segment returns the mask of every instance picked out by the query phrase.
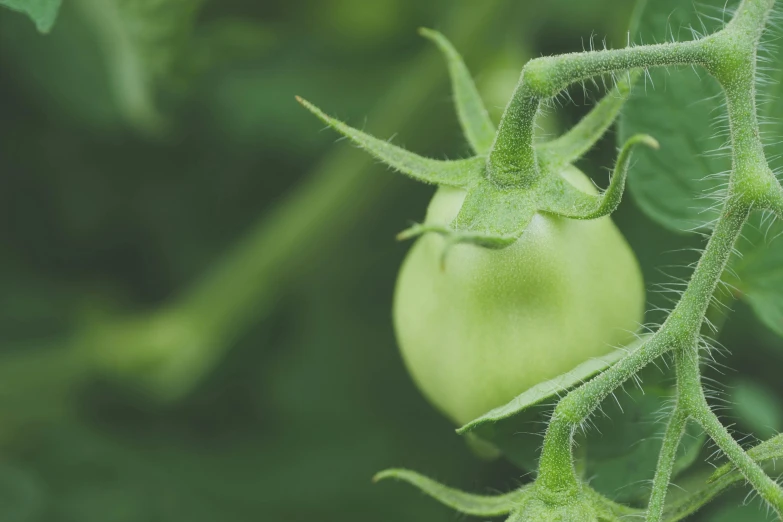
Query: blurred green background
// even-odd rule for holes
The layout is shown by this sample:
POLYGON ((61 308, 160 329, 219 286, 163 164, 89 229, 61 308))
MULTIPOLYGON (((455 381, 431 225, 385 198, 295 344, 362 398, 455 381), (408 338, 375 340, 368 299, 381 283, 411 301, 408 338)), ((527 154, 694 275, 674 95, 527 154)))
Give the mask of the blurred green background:
MULTIPOLYGON (((546 2, 443 0, 328 0, 118 1, 114 12, 95 0, 66 0, 50 34, 40 35, 27 17, 0 10, 0 356, 0 514, 2 522, 305 521, 448 521, 456 516, 448 509, 399 484, 371 484, 372 474, 389 466, 413 468, 454 486, 477 491, 506 490, 524 480, 524 472, 501 460, 487 463, 474 456, 451 424, 422 399, 404 370, 391 329, 390 304, 397 270, 409 245, 394 242, 394 234, 422 216, 433 189, 392 174, 328 131, 293 100, 299 94, 358 127, 427 155, 459 157, 467 153, 454 115, 444 66, 434 48, 415 33, 420 25, 440 29, 461 49, 494 116, 498 118, 525 61, 538 55, 580 50, 591 40, 624 46, 633 4, 627 0, 553 0, 546 2)), ((741 431, 765 438, 783 428, 780 341, 739 304, 721 339, 733 354, 719 361, 732 369, 720 376, 741 431)), ((639 257, 650 289, 650 308, 671 306, 655 286, 687 272, 700 238, 674 235, 648 220, 628 197, 614 218, 639 257)), ((616 150, 611 135, 579 165, 602 185, 616 150)), ((703 520, 749 520, 760 511, 755 504, 731 516, 744 491, 705 511, 703 520)), ((557 110, 547 121, 549 133, 564 129, 589 109, 584 102, 557 110)))

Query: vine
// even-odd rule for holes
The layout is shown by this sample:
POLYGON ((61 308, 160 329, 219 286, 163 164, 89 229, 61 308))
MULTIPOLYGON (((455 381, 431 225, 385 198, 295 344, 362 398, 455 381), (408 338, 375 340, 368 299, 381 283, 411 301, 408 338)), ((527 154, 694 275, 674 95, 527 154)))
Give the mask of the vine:
MULTIPOLYGON (((523 69, 519 83, 491 141, 487 136, 493 129, 460 56, 441 35, 428 30, 423 33, 444 51, 450 66, 459 116, 476 156, 459 161, 440 161, 423 158, 367 135, 330 117, 305 100, 298 100, 321 119, 384 162, 419 181, 462 188, 468 194, 457 218, 448 228, 416 225, 401 235, 406 238, 433 231, 448 237, 448 244, 463 242, 501 249, 519 239, 535 212, 546 212, 573 219, 594 219, 614 211, 624 190, 631 149, 639 143, 655 148, 658 143, 648 136, 633 136, 623 147, 609 188, 599 196, 587 195, 564 184, 557 172, 591 147, 615 119, 636 76, 650 68, 682 65, 702 67, 719 82, 726 99, 732 151, 732 168, 719 215, 708 242, 681 298, 659 329, 622 358, 571 391, 559 401, 547 427, 535 482, 499 497, 483 497, 455 491, 407 470, 389 470, 377 476, 407 481, 463 513, 481 516, 510 514, 509 521, 536 520, 616 520, 625 515, 642 515, 650 522, 681 520, 742 476, 778 515, 783 518, 783 490, 763 469, 757 457, 741 448, 707 403, 700 371, 701 332, 709 309, 743 227, 751 213, 767 211, 783 219, 783 189, 768 165, 760 137, 756 103, 757 54, 760 42, 776 0, 743 0, 729 23, 715 33, 690 41, 574 53, 531 60, 523 69), (666 354, 671 354, 676 372, 676 402, 669 415, 648 506, 644 512, 616 504, 591 489, 577 476, 573 452, 574 436, 605 399, 649 364, 666 354), (667 491, 674 469, 678 447, 688 421, 695 421, 729 459, 734 469, 685 499, 667 503, 667 491), (610 74, 616 88, 565 136, 543 144, 534 143, 536 119, 544 105, 573 84, 610 74)), ((486 422, 514 414, 532 404, 517 400, 517 404, 502 407, 458 430, 463 434, 486 422)), ((595 374, 596 368, 576 370, 574 384, 595 374)))

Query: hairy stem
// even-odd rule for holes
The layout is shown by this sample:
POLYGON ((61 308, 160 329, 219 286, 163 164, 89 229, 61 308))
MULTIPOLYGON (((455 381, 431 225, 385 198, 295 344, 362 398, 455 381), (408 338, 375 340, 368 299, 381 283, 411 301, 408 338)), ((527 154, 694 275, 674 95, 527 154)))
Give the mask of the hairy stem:
POLYGON ((729 201, 694 272, 683 297, 657 333, 641 347, 595 378, 569 393, 558 405, 551 420, 545 437, 540 465, 539 479, 545 487, 559 489, 576 487, 578 480, 573 471, 571 444, 561 443, 562 433, 572 433, 600 404, 604 399, 645 366, 668 351, 696 344, 703 319, 717 285, 732 253, 734 244, 749 213, 749 209, 729 201))
MULTIPOLYGON (((604 399, 644 366, 667 351, 677 349, 678 386, 686 412, 700 415, 700 422, 713 423, 711 410, 694 406, 694 394, 705 405, 698 369, 698 336, 714 293, 732 253, 735 242, 752 208, 770 206, 781 188, 769 171, 759 137, 755 98, 755 48, 775 0, 745 0, 740 7, 735 21, 722 31, 704 39, 692 42, 665 44, 610 51, 573 54, 535 60, 526 66, 513 101, 503 118, 490 160, 508 161, 513 153, 513 139, 519 113, 513 109, 522 104, 517 98, 538 100, 555 94, 572 83, 598 74, 613 73, 632 68, 677 64, 700 64, 705 66, 723 86, 728 102, 734 162, 732 174, 723 210, 705 250, 680 301, 656 334, 640 348, 597 377, 569 393, 557 406, 546 433, 539 470, 539 481, 542 487, 559 491, 579 488, 573 467, 572 438, 574 430, 588 418, 604 399)), ((675 452, 681 420, 673 417, 659 468, 659 483, 666 483, 671 472, 671 452, 675 452)), ((765 488, 763 497, 774 504, 781 492, 762 471, 762 476, 754 475, 752 482, 765 488)), ((665 491, 654 492, 651 506, 653 515, 660 517, 665 491)), ((711 424, 709 434, 719 436, 719 429, 711 424)), ((733 459, 750 460, 733 450, 733 459)), ((718 445, 731 449, 725 438, 718 445)))
POLYGON ((664 436, 657 467, 653 482, 651 495, 647 510, 647 522, 660 522, 663 518, 664 508, 666 495, 673 471, 679 444, 685 430, 688 418, 680 408, 679 399, 670 417, 664 436))
POLYGON ((701 382, 699 354, 697 345, 680 349, 676 356, 676 361, 678 376, 678 387, 683 406, 689 416, 699 423, 708 435, 729 458, 762 497, 766 501, 770 504, 779 516, 783 515, 783 490, 743 449, 734 439, 709 406, 706 400, 701 382))
POLYGON ((553 57, 538 58, 529 62, 523 69, 520 81, 502 117, 497 134, 488 158, 488 171, 490 179, 501 185, 525 185, 535 182, 539 173, 533 140, 536 116, 543 100, 553 97, 570 85, 603 74, 624 72, 632 69, 684 64, 707 64, 710 58, 709 47, 701 41, 680 42, 612 50, 565 54, 553 57))
POLYGON ((744 450, 732 436, 704 400, 696 411, 692 412, 692 417, 700 424, 707 434, 738 469, 764 500, 772 506, 779 518, 783 519, 783 490, 744 450))

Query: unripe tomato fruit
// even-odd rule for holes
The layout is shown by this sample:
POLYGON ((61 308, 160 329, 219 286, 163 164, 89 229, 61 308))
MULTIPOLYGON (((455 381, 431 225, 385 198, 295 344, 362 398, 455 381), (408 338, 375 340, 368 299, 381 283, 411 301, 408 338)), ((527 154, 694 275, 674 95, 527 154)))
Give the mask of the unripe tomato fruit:
MULTIPOLYGON (((635 256, 609 217, 584 222, 538 213, 518 241, 505 249, 492 250, 465 243, 451 247, 442 266, 444 238, 432 233, 417 239, 402 266, 396 286, 393 311, 396 334, 405 363, 419 388, 430 401, 456 423, 463 424, 507 402, 530 387, 568 371, 588 359, 606 354, 615 347, 629 343, 642 320, 645 296, 642 278, 635 256)), ((425 219, 428 224, 449 225, 459 210, 466 194, 460 189, 440 187, 432 199, 425 219)), ((562 176, 582 191, 596 193, 591 181, 575 167, 566 168, 562 176)))

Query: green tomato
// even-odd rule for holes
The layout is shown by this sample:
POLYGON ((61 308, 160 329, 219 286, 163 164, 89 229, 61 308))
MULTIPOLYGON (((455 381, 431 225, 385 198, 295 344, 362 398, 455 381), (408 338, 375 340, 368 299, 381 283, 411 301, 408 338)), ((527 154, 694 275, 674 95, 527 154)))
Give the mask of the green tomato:
MULTIPOLYGON (((643 318, 645 296, 643 282, 635 256, 609 217, 586 222, 537 213, 519 240, 508 248, 493 250, 462 243, 449 249, 443 266, 440 261, 446 243, 440 235, 429 234, 417 239, 402 266, 395 291, 394 323, 403 358, 418 387, 432 403, 460 426, 508 401, 534 385, 564 373, 588 359, 602 355, 631 341, 643 318)), ((454 219, 464 200, 465 191, 441 186, 430 203, 425 221, 430 224, 447 225, 454 219)), ((596 193, 591 181, 575 167, 568 167, 561 175, 584 192, 596 193)))

